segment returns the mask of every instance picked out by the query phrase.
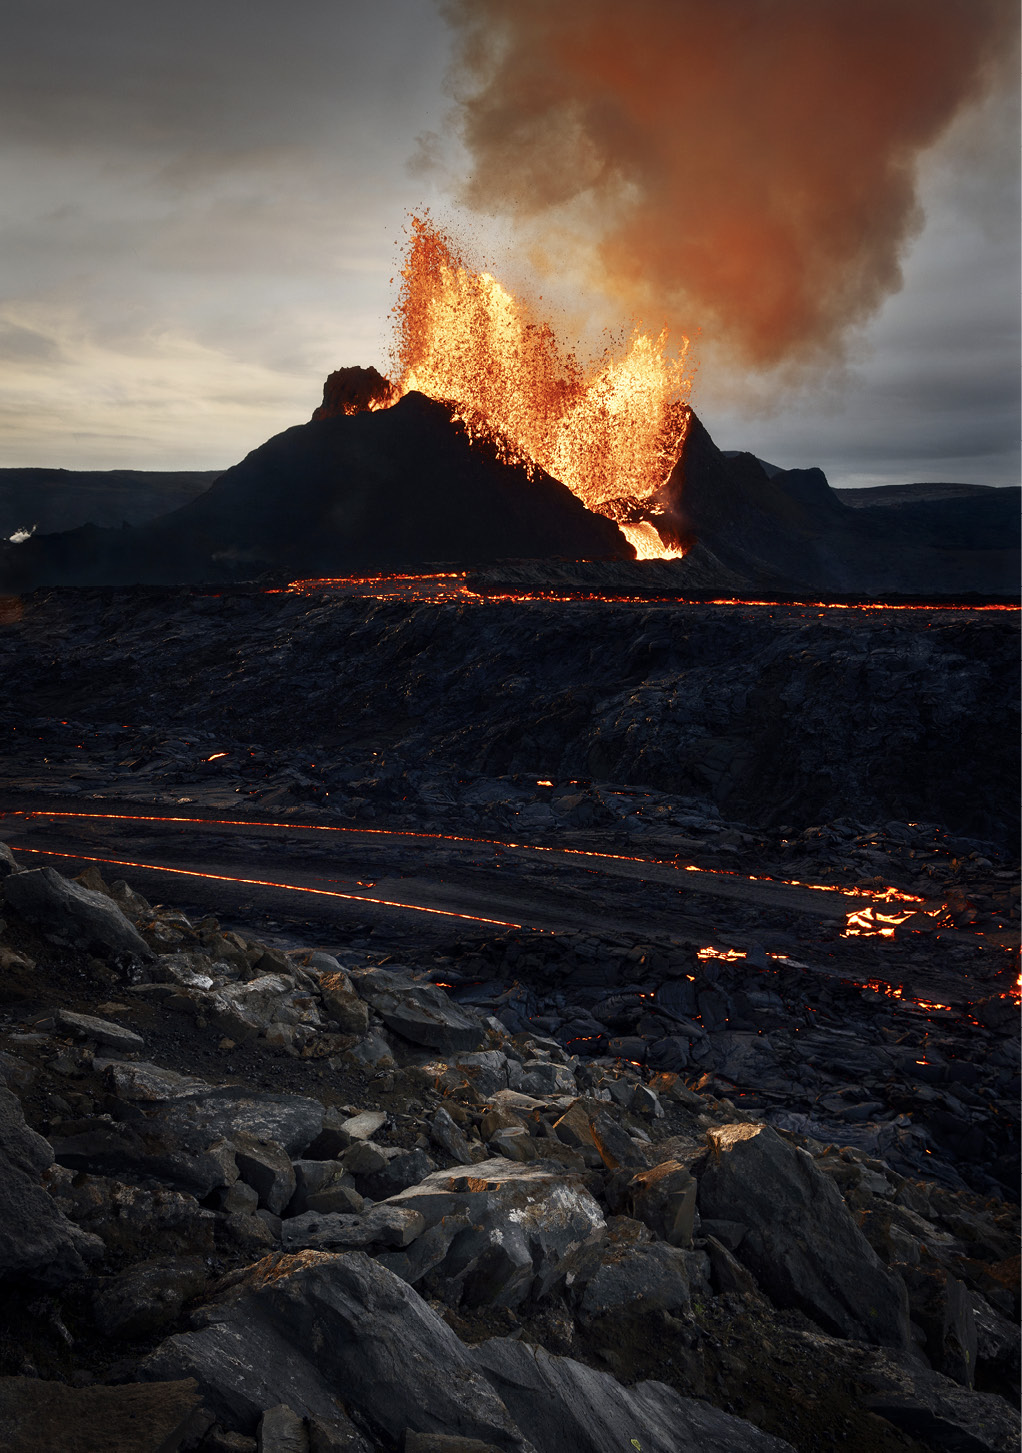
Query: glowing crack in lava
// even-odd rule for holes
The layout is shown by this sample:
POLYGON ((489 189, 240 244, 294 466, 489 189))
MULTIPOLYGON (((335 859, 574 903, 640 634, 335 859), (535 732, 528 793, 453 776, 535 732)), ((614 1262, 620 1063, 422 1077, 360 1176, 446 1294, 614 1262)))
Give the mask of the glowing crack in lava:
POLYGON ((688 426, 691 380, 684 370, 689 340, 683 339, 677 358, 668 354, 666 330, 657 337, 635 328, 622 357, 604 356, 588 367, 561 349, 549 324, 532 319, 529 308, 489 274, 471 270, 448 238, 426 219, 411 218, 411 240, 401 275, 403 282, 395 311, 397 330, 395 399, 414 389, 450 406, 472 439, 488 439, 504 460, 542 469, 568 487, 592 511, 613 518, 641 558, 680 558, 685 552, 684 541, 665 542, 652 522, 641 518, 641 506, 665 484, 681 452, 688 426))

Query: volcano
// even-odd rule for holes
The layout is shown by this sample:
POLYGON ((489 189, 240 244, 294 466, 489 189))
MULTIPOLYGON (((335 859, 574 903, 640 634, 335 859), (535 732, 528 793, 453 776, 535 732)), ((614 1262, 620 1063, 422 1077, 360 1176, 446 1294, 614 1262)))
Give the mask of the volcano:
POLYGON ((107 530, 90 526, 7 545, 0 558, 0 588, 17 593, 42 585, 229 582, 270 572, 303 575, 399 570, 436 562, 487 562, 509 557, 632 558, 633 550, 613 522, 588 510, 567 488, 544 473, 502 461, 485 442, 473 444, 446 406, 411 392, 391 408, 353 413, 334 412, 276 435, 224 474, 199 498, 141 527, 107 530))
POLYGON ((38 586, 217 583, 275 574, 310 576, 421 569, 439 563, 491 566, 503 561, 531 560, 536 578, 582 572, 594 579, 611 568, 619 587, 623 570, 634 585, 694 591, 944 596, 1012 596, 1019 590, 1019 489, 921 485, 849 494, 833 490, 821 469, 780 470, 748 453, 726 453, 717 447, 694 413, 689 412, 684 446, 664 486, 629 511, 672 546, 685 545, 685 558, 635 561, 633 549, 614 521, 587 509, 574 493, 543 471, 501 458, 498 443, 470 438, 450 407, 412 391, 388 408, 384 380, 366 370, 357 390, 330 378, 313 419, 269 439, 190 502, 148 523, 116 530, 87 526, 6 545, 0 553, 0 589, 20 593, 38 586), (554 560, 617 563, 572 567, 554 560))

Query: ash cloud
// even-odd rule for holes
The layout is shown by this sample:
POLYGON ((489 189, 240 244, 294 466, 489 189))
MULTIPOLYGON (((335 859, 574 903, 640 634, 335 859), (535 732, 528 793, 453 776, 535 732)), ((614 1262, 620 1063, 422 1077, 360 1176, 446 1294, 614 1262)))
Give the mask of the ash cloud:
POLYGON ((963 110, 1003 83, 1017 55, 1017 8, 1007 0, 826 0, 630 0, 445 0, 441 7, 459 40, 451 78, 460 132, 472 162, 462 199, 478 210, 512 217, 522 227, 572 218, 587 239, 592 280, 609 299, 631 312, 702 336, 746 368, 765 370, 837 358, 849 328, 867 321, 902 284, 900 258, 924 221, 917 193, 917 161, 963 110))

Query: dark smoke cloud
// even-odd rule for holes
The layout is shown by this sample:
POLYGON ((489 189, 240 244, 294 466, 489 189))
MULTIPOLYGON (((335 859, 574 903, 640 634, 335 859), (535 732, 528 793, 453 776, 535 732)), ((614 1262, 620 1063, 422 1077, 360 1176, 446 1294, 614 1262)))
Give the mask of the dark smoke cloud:
POLYGON ((1018 46, 1015 0, 443 0, 442 9, 459 37, 459 55, 452 77, 462 135, 473 163, 462 194, 471 207, 529 223, 576 214, 591 240, 594 280, 606 295, 655 326, 663 319, 728 348, 738 361, 758 369, 837 354, 848 326, 864 322, 901 283, 900 256, 923 222, 916 194, 916 161, 964 108, 1004 77, 1018 46))

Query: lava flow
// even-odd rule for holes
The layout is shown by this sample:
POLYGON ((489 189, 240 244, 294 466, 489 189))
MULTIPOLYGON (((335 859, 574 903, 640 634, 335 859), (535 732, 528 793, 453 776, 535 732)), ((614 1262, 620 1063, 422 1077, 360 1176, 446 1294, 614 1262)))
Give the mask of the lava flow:
MULTIPOLYGON (((433 574, 382 573, 362 576, 332 576, 301 578, 289 581, 286 587, 267 588, 264 593, 308 595, 326 591, 376 600, 400 599, 414 602, 490 604, 504 602, 583 603, 645 605, 735 606, 744 608, 828 611, 901 612, 953 612, 960 613, 1019 612, 1018 603, 975 603, 963 604, 939 602, 840 601, 720 597, 706 598, 680 593, 592 591, 582 588, 562 587, 555 590, 531 587, 502 591, 486 588, 473 589, 468 583, 468 571, 433 574)), ((669 558, 672 552, 668 552, 657 558, 669 558)), ((628 531, 640 529, 629 524, 628 531)))
POLYGON ((549 324, 532 319, 528 307, 489 274, 470 270, 447 237, 425 219, 411 218, 412 231, 397 308, 397 398, 414 389, 450 406, 473 439, 487 439, 505 459, 544 471, 567 486, 590 510, 613 518, 641 558, 677 558, 685 553, 683 541, 665 543, 652 523, 637 516, 636 508, 662 488, 680 455, 689 421, 687 402, 692 382, 685 369, 688 340, 683 338, 678 358, 668 355, 666 331, 655 337, 636 328, 622 357, 607 354, 588 368, 560 347, 549 324))
MULTIPOLYGON (((243 827, 250 831, 273 830, 322 833, 374 838, 408 838, 523 852, 608 863, 628 863, 704 875, 710 879, 737 879, 750 883, 770 883, 822 893, 869 900, 873 905, 911 905, 891 913, 880 913, 878 906, 846 911, 843 937, 894 937, 895 928, 917 912, 937 919, 944 911, 944 905, 926 908, 924 899, 891 886, 881 888, 825 884, 759 875, 744 875, 728 869, 706 869, 690 863, 566 846, 557 846, 403 829, 371 828, 328 824, 203 818, 173 815, 27 810, 0 811, 0 817, 18 817, 30 822, 34 818, 126 823, 153 823, 212 827, 216 826, 243 827)), ((733 957, 707 949, 706 957, 733 957)), ((155 865, 124 863, 119 865, 151 867, 155 865)), ((354 896, 335 893, 325 896, 344 897, 354 896)), ((105 862, 119 862, 114 859, 94 859, 105 862)), ((217 876, 208 874, 192 874, 201 877, 217 876)), ((284 883, 266 886, 288 887, 284 883)), ((451 914, 457 918, 471 915, 451 914)))

